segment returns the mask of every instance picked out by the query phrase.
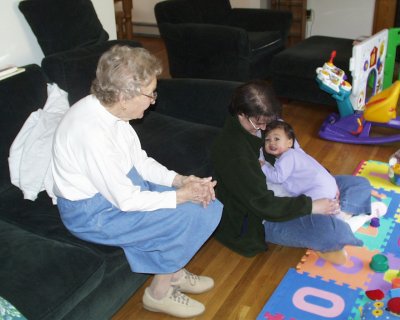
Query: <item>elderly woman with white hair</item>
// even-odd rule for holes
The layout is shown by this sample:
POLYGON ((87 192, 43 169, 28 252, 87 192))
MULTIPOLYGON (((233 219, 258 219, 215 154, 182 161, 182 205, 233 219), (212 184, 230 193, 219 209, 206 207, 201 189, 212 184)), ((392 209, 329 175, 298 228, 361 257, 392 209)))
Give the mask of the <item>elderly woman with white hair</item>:
POLYGON ((215 198, 214 187, 216 183, 209 177, 184 176, 168 169, 146 154, 142 148, 138 137, 128 120, 142 118, 146 109, 156 101, 157 76, 161 73, 161 65, 158 59, 142 48, 133 48, 125 46, 115 46, 101 56, 90 94, 73 105, 61 121, 54 138, 52 165, 57 203, 63 223, 75 236, 91 242, 122 247, 133 272, 155 274, 152 283, 145 291, 142 302, 146 309, 181 317, 193 317, 205 311, 204 305, 183 293, 203 293, 214 286, 214 280, 205 276, 196 276, 183 268, 215 230, 221 218, 222 204, 215 198))

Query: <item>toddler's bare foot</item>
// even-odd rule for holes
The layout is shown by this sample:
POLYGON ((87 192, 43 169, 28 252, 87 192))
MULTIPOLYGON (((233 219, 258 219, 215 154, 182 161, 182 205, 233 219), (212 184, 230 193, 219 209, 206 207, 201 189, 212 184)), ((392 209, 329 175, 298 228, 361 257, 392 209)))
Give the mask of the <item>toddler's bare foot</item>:
POLYGON ((324 252, 316 251, 316 253, 322 258, 332 263, 339 265, 343 265, 346 263, 347 259, 347 253, 344 249, 340 249, 342 250, 324 252))

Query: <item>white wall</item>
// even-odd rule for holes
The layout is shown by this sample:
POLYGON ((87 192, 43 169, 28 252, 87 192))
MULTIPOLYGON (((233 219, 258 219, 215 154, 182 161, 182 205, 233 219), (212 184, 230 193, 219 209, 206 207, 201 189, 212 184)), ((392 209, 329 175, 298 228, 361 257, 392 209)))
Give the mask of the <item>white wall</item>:
POLYGON ((353 39, 363 35, 369 36, 372 34, 375 0, 307 0, 307 7, 312 10, 312 20, 307 23, 306 37, 313 35, 321 35, 345 38, 353 39))
MULTIPOLYGON (((18 4, 21 0, 1 0, 0 20, 1 22, 0 35, 0 67, 10 64, 20 66, 32 63, 40 64, 43 57, 43 54, 37 42, 36 38, 33 34, 23 15, 18 8, 18 4)), ((116 34, 115 17, 113 4, 113 0, 92 0, 98 16, 104 28, 109 34, 111 39, 116 39, 116 34)))
POLYGON ((230 0, 231 6, 237 8, 259 8, 261 7, 260 0, 230 0))
POLYGON ((164 0, 133 0, 133 11, 132 15, 133 25, 133 30, 134 34, 142 34, 155 35, 159 35, 158 29, 156 26, 156 21, 154 13, 154 7, 156 3, 163 1, 164 0))
POLYGON ((114 40, 117 38, 116 33, 115 13, 114 8, 114 0, 92 0, 92 2, 95 8, 95 10, 99 19, 102 24, 104 29, 108 32, 110 40, 114 40))

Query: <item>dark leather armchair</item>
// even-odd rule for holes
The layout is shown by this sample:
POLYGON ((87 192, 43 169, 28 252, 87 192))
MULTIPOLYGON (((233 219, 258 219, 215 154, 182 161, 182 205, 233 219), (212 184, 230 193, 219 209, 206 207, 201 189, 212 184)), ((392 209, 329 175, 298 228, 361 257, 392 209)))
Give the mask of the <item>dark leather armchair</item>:
POLYGON ((142 46, 139 42, 128 40, 109 40, 109 36, 103 27, 90 0, 23 0, 17 5, 30 26, 44 54, 41 65, 50 81, 55 83, 69 94, 69 100, 72 104, 89 93, 88 89, 95 76, 96 67, 100 56, 111 47, 115 45, 128 45, 133 47, 142 46))
POLYGON ((170 72, 172 77, 218 79, 244 81, 256 78, 268 78, 270 71, 270 63, 273 56, 284 48, 293 17, 290 12, 261 9, 232 8, 228 0, 168 0, 160 2, 155 5, 155 15, 161 36, 165 43, 168 55, 170 72))

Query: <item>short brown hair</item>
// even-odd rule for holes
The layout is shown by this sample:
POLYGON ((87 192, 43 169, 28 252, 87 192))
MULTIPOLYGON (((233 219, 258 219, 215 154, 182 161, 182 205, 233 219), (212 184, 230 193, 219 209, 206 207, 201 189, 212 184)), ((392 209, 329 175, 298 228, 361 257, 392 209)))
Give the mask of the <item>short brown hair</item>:
POLYGON ((243 114, 249 117, 253 117, 257 119, 262 116, 274 118, 281 113, 281 105, 276 97, 274 92, 270 85, 265 80, 252 80, 236 88, 233 95, 230 107, 230 111, 232 115, 236 115, 243 114))

